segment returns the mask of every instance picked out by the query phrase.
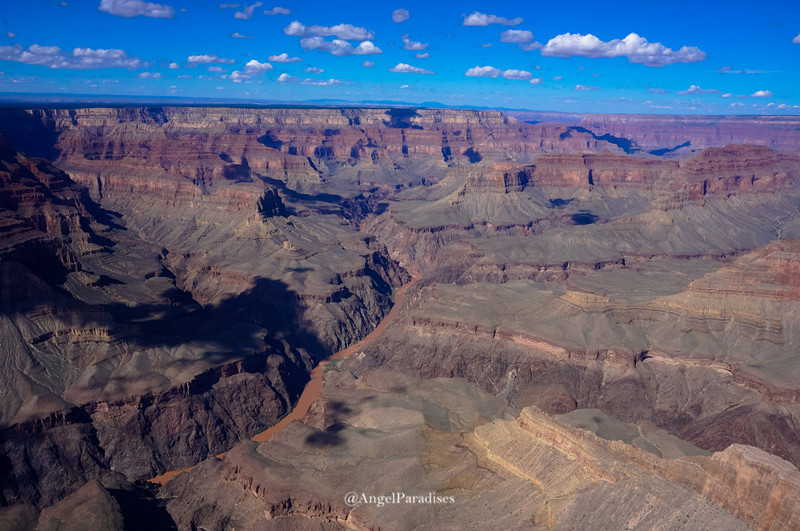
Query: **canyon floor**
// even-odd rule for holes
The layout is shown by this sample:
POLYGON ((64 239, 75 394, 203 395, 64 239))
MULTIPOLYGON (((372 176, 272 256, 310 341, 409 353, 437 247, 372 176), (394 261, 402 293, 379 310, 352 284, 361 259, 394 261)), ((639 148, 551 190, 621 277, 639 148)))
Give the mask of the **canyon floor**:
POLYGON ((792 117, 631 116, 422 109, 159 107, 0 107, 0 529, 788 529, 800 527, 800 140, 800 121, 792 117))

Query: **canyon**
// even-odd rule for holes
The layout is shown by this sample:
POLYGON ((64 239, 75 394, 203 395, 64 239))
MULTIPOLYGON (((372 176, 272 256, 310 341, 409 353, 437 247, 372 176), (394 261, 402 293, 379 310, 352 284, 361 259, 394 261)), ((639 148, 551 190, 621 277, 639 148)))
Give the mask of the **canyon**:
POLYGON ((782 529, 800 526, 800 357, 800 149, 800 124, 795 117, 689 117, 594 115, 413 108, 326 108, 74 106, 0 108, 0 361, 0 527, 14 529, 101 528, 229 529, 697 528, 782 529), (452 503, 346 504, 346 493, 435 495, 452 503), (250 440, 291 413, 316 367, 321 388, 306 412, 260 439, 250 440), (191 468, 160 485, 147 481, 159 475, 191 468))

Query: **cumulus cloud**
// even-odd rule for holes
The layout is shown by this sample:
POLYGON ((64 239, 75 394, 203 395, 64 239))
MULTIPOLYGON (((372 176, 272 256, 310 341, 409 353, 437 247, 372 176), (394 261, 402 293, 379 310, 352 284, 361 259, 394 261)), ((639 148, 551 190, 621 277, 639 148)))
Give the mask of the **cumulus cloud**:
POLYGON ((492 78, 503 77, 510 80, 521 80, 525 81, 529 80, 533 77, 530 72, 523 70, 510 69, 504 71, 491 66, 476 66, 466 71, 465 75, 469 77, 490 77, 492 78))
POLYGON ((268 16, 281 15, 287 15, 291 13, 292 12, 288 9, 284 8, 284 7, 277 6, 270 10, 265 10, 263 13, 268 16))
POLYGON ((300 43, 301 47, 307 50, 317 50, 323 52, 329 53, 335 56, 362 55, 368 55, 383 54, 382 50, 376 46, 370 41, 364 41, 354 48, 347 40, 335 39, 331 41, 326 41, 320 36, 301 38, 300 43))
POLYGON ((243 39, 251 39, 255 37, 253 36, 245 35, 238 33, 240 32, 236 32, 232 34, 233 39, 234 38, 243 39))
POLYGON ((543 78, 539 77, 540 78, 534 78, 530 80, 530 83, 533 84, 539 84, 543 82, 543 78))
POLYGON ((403 63, 399 63, 394 67, 389 69, 390 72, 399 73, 404 73, 427 74, 434 74, 434 72, 424 69, 416 67, 403 63))
POLYGON ((529 80, 533 77, 531 73, 527 71, 523 70, 518 70, 510 69, 503 72, 503 77, 510 80, 521 80, 525 81, 529 80))
POLYGON ((297 57, 291 57, 286 53, 282 53, 278 55, 272 55, 268 57, 269 62, 270 61, 281 63, 287 63, 302 62, 302 59, 297 57))
POLYGON ((235 13, 234 16, 237 19, 244 20, 248 20, 252 18, 254 10, 262 6, 264 2, 257 2, 249 6, 244 5, 243 10, 235 13))
POLYGON ((324 37, 331 36, 344 40, 353 40, 364 41, 373 40, 375 37, 374 33, 362 27, 357 27, 350 24, 340 24, 330 27, 315 25, 307 26, 297 21, 293 21, 283 30, 286 35, 300 37, 307 37, 320 36, 324 37))
POLYGON ((555 76, 551 79, 554 81, 562 81, 564 79, 563 76, 555 76))
POLYGON ((148 66, 149 64, 136 57, 130 57, 123 50, 111 49, 75 48, 71 54, 63 51, 57 46, 42 46, 34 44, 26 49, 19 45, 7 46, 0 46, 0 60, 16 61, 21 63, 45 66, 50 68, 79 69, 120 68, 135 69, 148 66))
POLYGON ((750 95, 752 96, 750 97, 772 97, 773 95, 772 91, 766 90, 759 90, 750 95))
POLYGON ((162 73, 141 72, 143 73, 138 74, 138 77, 142 79, 158 79, 162 77, 162 73))
POLYGON ((495 78, 498 77, 502 74, 502 70, 489 66, 478 66, 471 68, 465 73, 466 76, 473 77, 491 77, 495 78))
POLYGON ((417 51, 421 51, 426 49, 430 45, 422 42, 411 41, 408 34, 406 34, 401 37, 404 43, 404 49, 408 50, 417 51))
POLYGON ((169 69, 179 69, 180 67, 179 63, 173 62, 169 64, 169 69))
POLYGON ((578 84, 577 83, 574 90, 579 91, 587 91, 596 90, 600 88, 597 86, 589 86, 578 84))
POLYGON ((16 34, 9 31, 7 31, 7 37, 11 39, 15 38, 16 36, 16 34))
POLYGON ((392 14, 392 18, 393 22, 398 23, 404 22, 404 21, 409 19, 410 15, 408 10, 400 8, 402 9, 396 9, 392 14))
POLYGON ((678 91, 678 95, 690 95, 707 94, 717 93, 721 92, 717 89, 703 89, 699 86, 692 84, 689 89, 685 90, 678 91))
POLYGON ((627 57, 630 62, 652 67, 658 67, 678 63, 691 63, 706 60, 706 53, 696 47, 689 47, 685 46, 676 51, 666 47, 660 43, 650 43, 644 38, 633 32, 623 39, 616 39, 606 42, 602 41, 592 34, 583 35, 566 33, 553 38, 542 48, 541 55, 566 58, 575 56, 597 58, 627 57))
POLYGON ((262 63, 254 59, 248 62, 245 67, 245 72, 252 75, 255 74, 272 70, 273 68, 270 63, 262 63))
POLYGON ((229 75, 223 75, 222 77, 225 79, 231 79, 235 83, 240 83, 248 81, 252 78, 252 75, 247 74, 239 71, 234 71, 229 75))
POLYGON ((721 96, 724 98, 729 98, 733 96, 733 94, 731 93, 726 93, 721 96))
POLYGON ((800 44, 800 32, 792 41, 792 43, 799 44, 800 44))
POLYGON ((308 67, 303 70, 304 73, 310 73, 319 74, 324 72, 324 69, 316 67, 308 67))
POLYGON ((187 58, 187 62, 197 64, 233 64, 235 61, 232 59, 221 58, 214 54, 207 54, 203 55, 192 55, 187 58))
POLYGON ((269 63, 262 63, 254 59, 248 62, 245 66, 245 72, 238 71, 234 71, 229 75, 222 75, 223 79, 229 79, 236 83, 248 82, 255 76, 261 73, 272 70, 273 66, 269 63))
POLYGON ((475 11, 470 15, 465 17, 463 23, 464 26, 487 26, 491 24, 508 25, 510 26, 517 25, 523 22, 523 20, 520 16, 513 19, 508 19, 494 15, 489 15, 475 11))
POLYGON ((216 66, 212 66, 208 67, 207 71, 213 73, 225 72, 225 71, 222 67, 216 66))
POLYGON ((362 64, 363 67, 367 68, 371 68, 375 66, 375 64, 373 61, 365 60, 362 64))
POLYGON ((426 52, 427 53, 418 53, 414 56, 418 59, 425 59, 430 57, 430 54, 426 52))
POLYGON ((129 18, 139 16, 143 16, 155 18, 174 18, 174 9, 168 5, 145 2, 141 0, 101 0, 100 4, 98 8, 101 12, 105 12, 117 16, 129 18))

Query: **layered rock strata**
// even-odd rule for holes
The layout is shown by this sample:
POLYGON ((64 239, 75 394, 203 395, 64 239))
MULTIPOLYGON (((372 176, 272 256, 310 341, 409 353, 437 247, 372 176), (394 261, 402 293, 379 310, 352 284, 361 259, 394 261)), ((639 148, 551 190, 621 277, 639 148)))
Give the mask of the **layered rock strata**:
MULTIPOLYGON (((166 507, 180 527, 223 527, 280 529, 289 526, 329 529, 390 527, 400 529, 484 527, 571 529, 639 526, 748 529, 776 529, 796 525, 800 515, 790 500, 797 499, 800 474, 792 465, 751 447, 734 447, 712 456, 699 455, 688 446, 668 459, 557 421, 533 407, 521 412, 505 409, 496 398, 475 391, 470 385, 449 378, 420 382, 383 371, 363 373, 357 380, 350 374, 359 362, 348 359, 327 373, 325 391, 303 424, 295 423, 269 443, 243 443, 220 460, 207 462, 167 484, 160 494, 170 500, 166 507), (440 503, 407 503, 407 499, 422 492, 440 503), (348 490, 356 494, 356 503, 346 503, 348 490), (755 479, 766 474, 773 478, 766 484, 755 479), (748 500, 769 500, 764 504, 748 504, 748 500)), ((663 449, 682 447, 667 436, 638 428, 663 449)))

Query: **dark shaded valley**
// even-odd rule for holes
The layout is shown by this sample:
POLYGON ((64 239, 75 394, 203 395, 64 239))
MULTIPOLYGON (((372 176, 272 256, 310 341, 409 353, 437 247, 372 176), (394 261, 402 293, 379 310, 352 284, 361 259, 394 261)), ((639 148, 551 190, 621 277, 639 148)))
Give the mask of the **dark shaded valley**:
POLYGON ((786 529, 800 527, 800 156, 799 118, 587 115, 579 121, 550 113, 415 109, 156 107, 8 108, 0 112, 0 529, 367 529, 595 529, 599 528, 786 529), (266 443, 249 440, 290 413, 320 362, 324 386, 301 422, 292 422, 266 443), (422 505, 345 503, 346 493, 452 496, 452 503, 422 505), (384 331, 347 358, 323 361, 363 339, 388 316, 400 288, 413 280, 384 331), (191 467, 162 486, 148 481, 155 476, 191 467))

